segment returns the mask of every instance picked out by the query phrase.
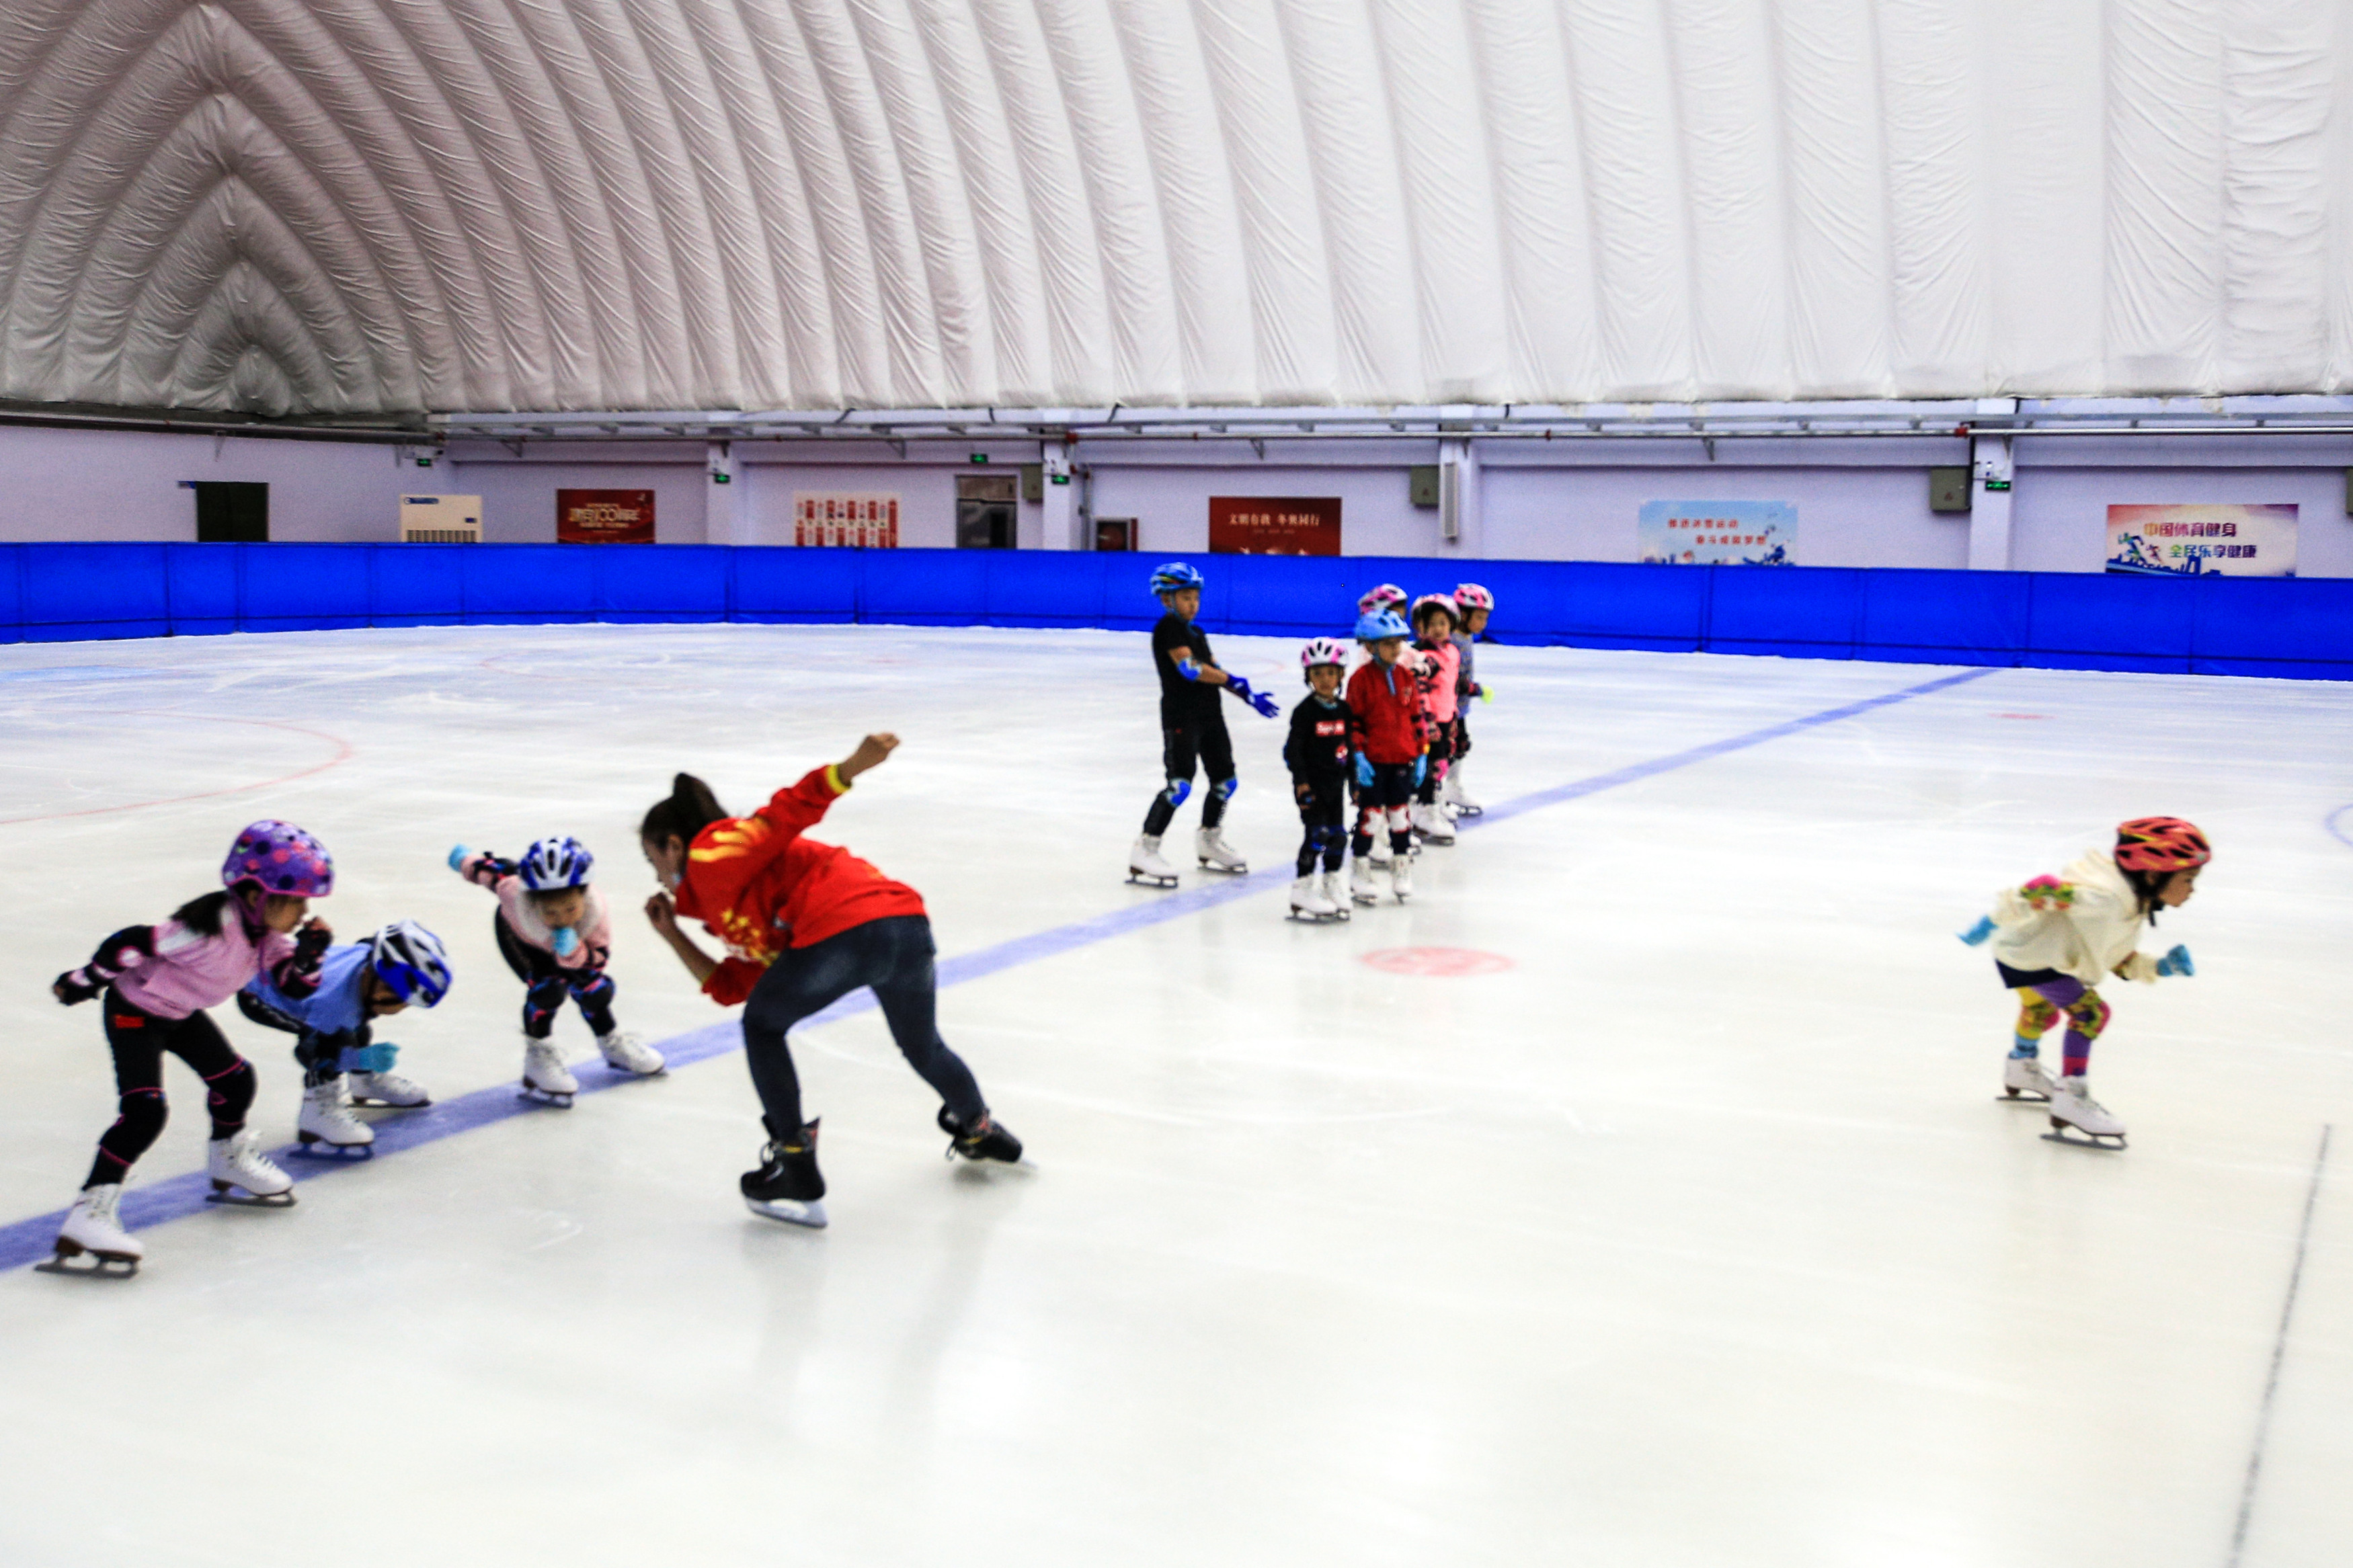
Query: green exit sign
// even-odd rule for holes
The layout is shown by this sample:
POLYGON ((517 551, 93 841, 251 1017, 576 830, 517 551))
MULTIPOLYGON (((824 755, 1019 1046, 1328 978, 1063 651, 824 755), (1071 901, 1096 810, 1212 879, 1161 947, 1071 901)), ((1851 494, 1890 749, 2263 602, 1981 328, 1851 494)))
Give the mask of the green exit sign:
POLYGON ((969 454, 969 463, 976 465, 986 465, 990 461, 988 454, 978 452, 969 454))

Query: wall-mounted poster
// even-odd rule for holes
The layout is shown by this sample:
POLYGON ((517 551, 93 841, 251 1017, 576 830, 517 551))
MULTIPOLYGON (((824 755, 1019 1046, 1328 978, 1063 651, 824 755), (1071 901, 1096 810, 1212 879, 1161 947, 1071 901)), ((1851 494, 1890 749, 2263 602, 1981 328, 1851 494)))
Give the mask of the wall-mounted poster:
POLYGON ((1643 503, 1640 515, 1638 560, 1643 563, 1794 565, 1797 509, 1793 504, 1775 501, 1654 500, 1643 503))
POLYGON ((556 491, 557 535, 558 542, 617 542, 655 543, 655 491, 638 489, 565 489, 556 491))
POLYGON ((1342 501, 1340 498, 1265 498, 1213 496, 1209 500, 1209 549, 1212 552, 1275 555, 1338 556, 1341 552, 1342 501))
POLYGON ((2291 502, 2269 504, 2114 504, 2107 507, 2108 547, 2105 571, 2111 574, 2176 576, 2295 576, 2299 506, 2291 502))
POLYGON ((897 548, 899 542, 900 496, 894 492, 795 492, 795 544, 802 546, 862 548, 897 548))

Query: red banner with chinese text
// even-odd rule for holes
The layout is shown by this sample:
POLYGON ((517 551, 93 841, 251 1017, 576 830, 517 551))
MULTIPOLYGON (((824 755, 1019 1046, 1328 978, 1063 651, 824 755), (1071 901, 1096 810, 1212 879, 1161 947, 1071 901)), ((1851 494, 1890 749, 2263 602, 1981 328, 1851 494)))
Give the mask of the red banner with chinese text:
POLYGON ((1223 553, 1338 556, 1341 552, 1342 501, 1340 498, 1260 498, 1212 496, 1209 500, 1209 551, 1223 553))
POLYGON ((655 491, 639 489, 562 489, 556 492, 558 542, 593 543, 612 542, 655 543, 655 491))

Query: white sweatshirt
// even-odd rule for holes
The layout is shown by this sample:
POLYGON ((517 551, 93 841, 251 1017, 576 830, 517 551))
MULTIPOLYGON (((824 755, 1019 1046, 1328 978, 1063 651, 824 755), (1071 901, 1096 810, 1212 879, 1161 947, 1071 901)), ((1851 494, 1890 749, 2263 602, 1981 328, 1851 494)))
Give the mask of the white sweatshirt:
POLYGON ((2066 868, 2061 878, 2075 889, 2072 908, 2034 910, 2023 889, 2005 889, 1997 898, 1990 914, 1998 928, 1993 952, 1998 961, 2017 971, 2057 970, 2092 987, 2116 974, 2150 984, 2158 979, 2155 956, 2137 951, 2144 919, 2136 891, 2108 854, 2094 849, 2066 868))

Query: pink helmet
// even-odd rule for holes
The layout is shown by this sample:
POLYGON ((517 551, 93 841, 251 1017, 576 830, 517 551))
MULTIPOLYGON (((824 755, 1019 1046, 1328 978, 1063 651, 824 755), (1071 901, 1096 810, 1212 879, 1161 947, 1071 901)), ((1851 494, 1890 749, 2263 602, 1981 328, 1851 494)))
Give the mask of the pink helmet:
POLYGON ((1463 611, 1477 610, 1493 611, 1494 604, 1493 596, 1488 589, 1477 584, 1466 583, 1456 587, 1452 596, 1463 611))
POLYGON ((1328 665, 1345 669, 1347 662, 1347 653, 1341 644, 1333 638, 1318 637, 1307 642, 1302 648, 1300 658, 1303 680, 1315 667, 1328 665))
POLYGON ((292 825, 273 818, 252 823, 239 834, 221 871, 223 885, 233 889, 249 883, 266 893, 308 898, 325 897, 332 891, 333 869, 331 856, 314 837, 292 825))
POLYGON ((2212 850, 2207 838, 2195 826, 2177 817, 2160 816, 2126 821, 2118 826, 2115 862, 2123 869, 2167 872, 2198 868, 2212 858, 2212 850))
POLYGON ((1392 584, 1383 584, 1370 590, 1358 600, 1359 615, 1370 615, 1397 608, 1406 604, 1407 596, 1402 589, 1392 584))
POLYGON ((1426 609, 1434 608, 1442 609, 1454 626, 1459 627, 1462 619, 1461 610, 1455 598, 1442 594, 1424 595, 1412 602, 1410 619, 1418 627, 1426 609))

